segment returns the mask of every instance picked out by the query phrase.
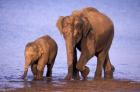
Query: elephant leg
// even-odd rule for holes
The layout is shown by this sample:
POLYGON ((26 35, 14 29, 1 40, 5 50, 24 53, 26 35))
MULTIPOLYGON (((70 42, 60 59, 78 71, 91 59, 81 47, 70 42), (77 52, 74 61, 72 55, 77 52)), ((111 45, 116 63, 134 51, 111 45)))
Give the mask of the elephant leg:
POLYGON ((113 73, 115 69, 113 65, 112 65, 110 61, 109 54, 107 52, 107 55, 105 59, 104 66, 104 78, 107 79, 112 79, 113 77, 113 73))
POLYGON ((38 62, 37 69, 37 79, 39 80, 43 78, 43 73, 46 63, 48 60, 48 55, 42 55, 38 62))
POLYGON ((76 68, 77 62, 77 52, 76 48, 74 48, 72 56, 73 58, 72 62, 69 63, 68 61, 68 73, 65 78, 67 80, 69 80, 73 78, 75 80, 79 80, 80 78, 78 69, 76 68))
POLYGON ((52 70, 54 63, 50 64, 47 64, 47 70, 46 77, 52 77, 52 70))
POLYGON ((97 57, 97 65, 95 73, 95 75, 94 79, 96 80, 100 80, 102 77, 102 70, 106 56, 107 55, 105 51, 103 51, 99 53, 97 57))
POLYGON ((80 79, 79 72, 77 68, 76 69, 77 59, 77 51, 75 47, 74 52, 74 56, 73 60, 74 58, 73 63, 73 79, 78 80, 80 79))
POLYGON ((85 80, 87 79, 87 75, 88 75, 90 71, 88 67, 86 66, 85 66, 88 61, 92 56, 88 56, 88 54, 86 53, 83 54, 82 52, 79 60, 76 66, 76 68, 80 71, 84 81, 85 80))
POLYGON ((34 76, 34 79, 36 79, 37 75, 37 63, 36 65, 35 63, 31 65, 31 70, 34 76))

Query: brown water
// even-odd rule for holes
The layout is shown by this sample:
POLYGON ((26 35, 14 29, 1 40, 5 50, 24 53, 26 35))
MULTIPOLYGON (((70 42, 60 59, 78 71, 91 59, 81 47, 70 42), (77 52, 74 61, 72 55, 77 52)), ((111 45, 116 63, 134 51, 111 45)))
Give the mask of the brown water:
MULTIPOLYGON (((31 86, 29 82, 31 82, 33 77, 29 69, 29 71, 26 82, 17 78, 23 73, 24 57, 24 48, 27 43, 28 42, 32 41, 41 36, 47 34, 54 38, 59 46, 58 53, 55 64, 53 70, 53 81, 51 82, 57 81, 59 85, 59 83, 65 76, 67 72, 66 55, 65 44, 63 38, 58 31, 55 24, 59 16, 64 15, 69 15, 73 10, 88 6, 93 6, 105 13, 113 20, 115 27, 115 36, 110 52, 110 56, 112 63, 116 69, 114 73, 114 79, 126 79, 140 82, 140 50, 140 35, 139 37, 140 31, 140 17, 139 19, 140 12, 138 12, 140 9, 140 1, 127 0, 121 1, 122 0, 115 1, 107 0, 109 1, 99 0, 95 1, 91 0, 81 1, 66 1, 60 0, 56 1, 46 0, 38 1, 40 0, 23 0, 19 2, 18 0, 1 0, 0 3, 0 91, 11 88, 21 88, 27 86, 31 86)), ((89 61, 88 65, 91 71, 88 77, 88 80, 92 80, 95 71, 96 65, 96 58, 94 58, 89 61)), ((60 84, 65 84, 65 82, 61 82, 60 84)), ((81 53, 78 53, 78 57, 79 55, 81 53)))

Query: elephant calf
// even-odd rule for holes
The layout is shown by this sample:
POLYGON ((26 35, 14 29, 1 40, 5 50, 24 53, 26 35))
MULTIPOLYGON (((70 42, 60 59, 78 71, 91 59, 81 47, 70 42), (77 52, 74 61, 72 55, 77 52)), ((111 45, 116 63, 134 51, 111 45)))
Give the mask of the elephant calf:
POLYGON ((35 79, 42 79, 43 75, 43 73, 45 65, 47 65, 47 70, 46 77, 51 77, 52 73, 52 68, 54 64, 57 53, 57 49, 58 49, 56 42, 50 37, 47 35, 42 37, 41 37, 36 40, 32 42, 30 42, 26 45, 25 50, 25 60, 24 73, 21 78, 24 79, 26 77, 28 70, 28 68, 31 64, 31 70, 33 74, 35 79))

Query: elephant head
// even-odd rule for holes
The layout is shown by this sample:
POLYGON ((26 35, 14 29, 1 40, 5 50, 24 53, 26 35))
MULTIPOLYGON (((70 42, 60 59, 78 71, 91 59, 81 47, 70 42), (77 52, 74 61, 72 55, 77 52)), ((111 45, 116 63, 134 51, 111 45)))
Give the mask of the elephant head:
POLYGON ((27 44, 25 48, 25 54, 24 52, 25 58, 25 62, 24 69, 24 73, 21 78, 23 79, 27 76, 28 68, 31 64, 36 63, 40 56, 41 56, 42 50, 40 46, 33 42, 31 42, 27 44))
POLYGON ((87 18, 81 15, 77 14, 73 14, 70 16, 60 16, 57 22, 57 26, 60 32, 63 36, 65 40, 67 53, 67 59, 68 67, 71 67, 73 62, 73 58, 74 50, 76 46, 81 40, 81 39, 85 38, 88 34, 91 28, 91 26, 87 18))

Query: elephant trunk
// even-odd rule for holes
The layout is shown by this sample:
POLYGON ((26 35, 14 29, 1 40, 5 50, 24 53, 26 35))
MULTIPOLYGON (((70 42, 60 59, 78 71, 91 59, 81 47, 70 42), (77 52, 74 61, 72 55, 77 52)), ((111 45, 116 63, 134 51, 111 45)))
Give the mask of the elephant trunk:
POLYGON ((70 39, 66 39, 66 44, 67 56, 67 60, 68 70, 68 74, 72 75, 73 73, 73 62, 74 56, 73 58, 74 52, 74 47, 72 38, 68 38, 70 39))
POLYGON ((29 65, 30 67, 31 61, 29 58, 25 57, 25 60, 24 71, 23 75, 20 77, 23 79, 27 76, 29 65))

